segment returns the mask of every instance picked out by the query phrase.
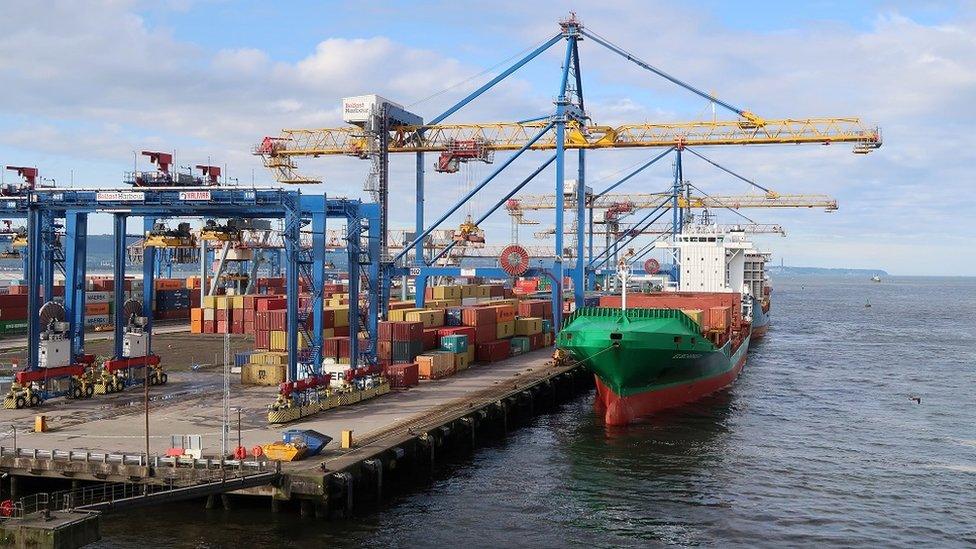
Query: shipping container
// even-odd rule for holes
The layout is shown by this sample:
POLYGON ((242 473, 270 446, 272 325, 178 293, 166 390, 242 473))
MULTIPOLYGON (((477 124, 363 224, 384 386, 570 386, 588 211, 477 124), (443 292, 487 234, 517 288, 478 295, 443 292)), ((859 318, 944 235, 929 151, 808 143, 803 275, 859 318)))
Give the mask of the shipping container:
POLYGON ((490 363, 500 361, 508 358, 511 354, 510 340, 505 339, 493 341, 476 343, 476 361, 480 363, 490 363))
POLYGON ((401 364, 391 364, 384 369, 384 373, 393 388, 406 388, 418 385, 419 381, 419 368, 416 362, 401 364))

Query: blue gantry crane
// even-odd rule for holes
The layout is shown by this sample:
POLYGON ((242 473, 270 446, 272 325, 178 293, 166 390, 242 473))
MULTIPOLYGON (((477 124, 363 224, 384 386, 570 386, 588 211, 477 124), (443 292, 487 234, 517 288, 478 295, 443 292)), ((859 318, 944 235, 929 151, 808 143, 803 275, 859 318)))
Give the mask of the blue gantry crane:
MULTIPOLYGON (((374 204, 279 189, 215 187, 141 187, 131 190, 106 189, 35 189, 28 192, 28 358, 26 370, 17 373, 16 390, 10 395, 11 407, 36 405, 51 397, 71 395, 82 382, 89 379, 83 371, 92 365, 93 357, 84 353, 84 327, 87 223, 90 214, 107 213, 113 217, 114 245, 115 303, 124 304, 126 221, 131 217, 142 217, 145 233, 152 230, 157 220, 178 217, 283 219, 286 268, 288 379, 293 381, 319 372, 322 361, 322 331, 306 329, 305 325, 323 326, 326 220, 345 222, 350 270, 350 349, 352 369, 375 365, 375 344, 360 348, 358 333, 376 334, 380 306, 378 290, 384 283, 379 265, 379 208, 374 204), (64 314, 51 307, 43 316, 39 276, 50 244, 32 235, 41 234, 43 219, 64 219, 66 225, 64 314), (308 309, 299 310, 299 277, 304 278, 312 297, 308 309), (301 226, 310 224, 313 235, 313 247, 304 250, 299 243, 301 226), (60 361, 48 360, 51 351, 41 342, 57 341, 60 361), (305 331, 310 345, 305 351, 298 351, 298 333, 305 331), (366 293, 367 311, 360 311, 360 292, 366 293), (62 352, 61 340, 68 341, 68 350, 62 352), (360 288, 360 274, 368 287, 360 288)), ((103 371, 116 378, 111 388, 123 388, 151 377, 141 368, 152 368, 152 381, 163 382, 159 359, 152 351, 152 310, 155 270, 154 247, 145 248, 143 266, 143 297, 140 311, 128 306, 116 307, 114 357, 103 365, 103 371)))

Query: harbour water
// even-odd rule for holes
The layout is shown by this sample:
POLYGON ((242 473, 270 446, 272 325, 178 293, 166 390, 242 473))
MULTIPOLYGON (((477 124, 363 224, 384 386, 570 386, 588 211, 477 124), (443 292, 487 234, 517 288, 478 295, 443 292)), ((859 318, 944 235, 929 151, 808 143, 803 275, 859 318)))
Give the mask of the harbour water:
POLYGON ((441 467, 432 477, 373 511, 351 519, 328 522, 254 508, 206 511, 198 503, 119 516, 103 522, 104 547, 221 547, 422 546, 453 547, 666 546, 861 546, 866 547, 973 546, 976 536, 976 279, 890 278, 878 283, 852 278, 806 277, 774 280, 773 325, 766 339, 755 346, 742 376, 732 389, 696 404, 628 427, 607 430, 592 412, 590 394, 458 462, 441 467))

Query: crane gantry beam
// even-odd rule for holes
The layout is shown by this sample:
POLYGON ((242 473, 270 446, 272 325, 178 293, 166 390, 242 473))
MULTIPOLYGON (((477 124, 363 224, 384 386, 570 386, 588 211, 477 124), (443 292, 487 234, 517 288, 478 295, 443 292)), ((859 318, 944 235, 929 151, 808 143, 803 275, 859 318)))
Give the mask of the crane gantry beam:
MULTIPOLYGON (((741 224, 721 224, 715 225, 715 230, 720 233, 735 232, 741 232, 749 234, 777 234, 783 236, 787 235, 780 224, 743 223, 741 224)), ((650 235, 668 234, 672 232, 671 224, 655 223, 643 228, 639 234, 650 235)), ((619 230, 614 230, 604 227, 591 231, 595 235, 615 235, 634 232, 636 227, 632 226, 620 226, 619 230)), ((532 235, 537 238, 544 239, 552 237, 555 233, 554 227, 545 230, 536 232, 532 235)), ((567 228, 564 234, 574 234, 574 230, 567 228)))
MULTIPOLYGON (((803 194, 772 194, 720 195, 696 196, 687 197, 679 196, 677 202, 679 208, 703 209, 788 208, 823 208, 826 212, 838 210, 837 200, 827 195, 803 194)), ((662 200, 673 195, 670 193, 609 193, 594 197, 590 195, 586 196, 585 206, 601 210, 612 209, 621 213, 635 210, 659 207, 666 209, 673 207, 671 202, 662 204, 662 200)), ((519 198, 510 200, 506 207, 511 215, 520 215, 518 211, 541 210, 551 210, 556 208, 556 198, 554 194, 521 195, 519 198)), ((565 200, 564 205, 565 209, 571 209, 575 200, 565 200)))
MULTIPOLYGON (((766 119, 760 126, 748 120, 722 121, 701 121, 674 123, 639 123, 616 126, 568 124, 564 144, 565 149, 644 148, 681 146, 855 143, 855 152, 867 152, 881 145, 880 130, 862 124, 859 118, 766 119)), ((388 153, 445 152, 458 142, 479 142, 490 151, 518 151, 538 132, 547 125, 549 121, 453 124, 437 124, 422 126, 399 126, 391 128, 388 153)), ((286 160, 293 157, 339 155, 366 156, 369 149, 368 139, 363 129, 355 126, 332 128, 304 129, 284 129, 277 138, 267 138, 254 148, 254 153, 263 156, 268 167, 275 168, 291 163, 286 160)), ((529 147, 530 151, 556 149, 555 133, 549 132, 529 147)))

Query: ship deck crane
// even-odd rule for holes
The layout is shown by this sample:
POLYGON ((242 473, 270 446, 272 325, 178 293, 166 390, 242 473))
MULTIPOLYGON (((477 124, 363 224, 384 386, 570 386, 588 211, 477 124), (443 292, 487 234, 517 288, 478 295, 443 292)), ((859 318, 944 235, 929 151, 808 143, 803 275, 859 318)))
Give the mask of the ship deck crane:
MULTIPOLYGON (((318 181, 298 174, 295 158, 350 155, 373 159, 373 171, 378 174, 381 215, 385 222, 388 205, 388 157, 390 153, 413 153, 416 157, 416 238, 405 248, 387 259, 385 240, 383 246, 384 268, 395 274, 417 273, 417 306, 423 305, 423 286, 429 273, 423 272, 441 257, 424 258, 423 240, 528 150, 554 151, 541 166, 473 223, 479 225, 552 162, 555 166, 556 232, 551 277, 561 281, 566 268, 563 261, 564 193, 567 150, 578 150, 577 188, 585 188, 585 151, 598 149, 659 148, 678 150, 691 146, 852 143, 856 153, 867 153, 881 146, 881 132, 853 117, 767 119, 696 88, 645 61, 586 27, 572 14, 559 22, 559 32, 526 54, 439 115, 426 122, 396 104, 376 97, 370 106, 360 101, 351 109, 344 105, 344 113, 362 117, 352 126, 333 128, 285 129, 277 136, 266 137, 254 150, 282 183, 297 183, 318 181), (594 124, 584 107, 579 45, 585 39, 607 49, 639 67, 733 113, 736 119, 671 123, 632 123, 615 126, 594 124), (445 123, 446 119, 561 41, 565 43, 560 82, 552 113, 533 121, 462 124, 445 123), (476 143, 485 151, 512 151, 493 171, 430 225, 424 222, 424 153, 452 153, 462 143, 476 143), (401 269, 394 267, 412 249, 415 266, 401 269)), ((587 276, 584 262, 578 260, 571 270, 576 306, 582 305, 587 276)), ((585 204, 579 199, 574 206, 577 230, 577 257, 584 256, 585 204)), ((562 311, 561 285, 557 285, 553 299, 557 325, 562 311)), ((680 227, 676 203, 673 226, 680 227)), ((676 172, 676 190, 681 180, 679 168, 676 172)), ((449 172, 455 155, 444 164, 449 172)), ((389 291, 385 291, 382 302, 386 303, 389 291)))

